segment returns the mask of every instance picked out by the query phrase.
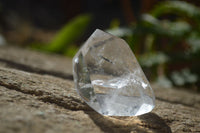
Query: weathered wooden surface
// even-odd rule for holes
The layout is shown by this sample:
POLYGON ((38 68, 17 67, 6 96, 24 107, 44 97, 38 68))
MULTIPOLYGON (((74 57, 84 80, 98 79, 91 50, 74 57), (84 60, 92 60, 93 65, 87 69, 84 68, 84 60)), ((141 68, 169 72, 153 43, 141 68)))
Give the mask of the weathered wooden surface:
POLYGON ((41 133, 48 132, 62 132, 66 133, 71 132, 78 133, 93 132, 97 133, 102 132, 124 132, 155 132, 159 133, 182 132, 200 132, 200 94, 196 94, 185 90, 180 90, 169 88, 170 89, 165 89, 155 86, 153 86, 157 98, 155 109, 150 113, 136 117, 108 117, 99 115, 86 105, 78 96, 74 88, 72 77, 71 59, 70 59, 56 55, 50 55, 23 49, 10 47, 0 47, 0 133, 25 132, 41 133))

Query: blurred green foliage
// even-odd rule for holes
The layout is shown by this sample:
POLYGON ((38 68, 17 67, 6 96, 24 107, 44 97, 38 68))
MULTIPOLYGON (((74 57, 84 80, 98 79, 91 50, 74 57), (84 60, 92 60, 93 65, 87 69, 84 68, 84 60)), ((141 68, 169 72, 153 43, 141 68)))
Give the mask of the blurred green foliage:
MULTIPOLYGON (((138 21, 129 26, 125 27, 120 27, 120 21, 116 19, 111 21, 110 28, 106 31, 112 34, 124 38, 128 42, 131 48, 134 52, 147 75, 149 79, 157 81, 157 83, 165 87, 169 87, 173 85, 180 86, 194 85, 197 86, 200 84, 200 26, 200 9, 192 4, 187 3, 183 1, 165 1, 158 3, 155 7, 151 12, 146 14, 142 14, 138 21)), ((73 19, 64 26, 57 34, 50 44, 41 46, 33 45, 41 50, 57 53, 64 54, 68 56, 72 56, 76 53, 77 49, 76 41, 83 35, 89 24, 91 20, 91 16, 86 14, 77 17, 73 19)))
POLYGON ((163 85, 168 87, 172 85, 180 86, 187 85, 194 85, 198 86, 200 83, 200 25, 200 9, 194 5, 181 1, 165 1, 159 3, 150 13, 146 14, 142 14, 139 20, 135 23, 130 26, 122 28, 120 27, 113 29, 107 31, 113 34, 122 37, 127 41, 134 52, 149 78, 157 81, 163 85))
POLYGON ((59 53, 64 53, 66 49, 67 49, 71 46, 68 45, 72 44, 80 37, 84 34, 84 32, 89 24, 91 17, 90 15, 81 15, 73 19, 69 22, 60 30, 47 48, 48 51, 59 53))
POLYGON ((193 5, 183 1, 178 1, 174 0, 176 1, 169 1, 163 2, 157 5, 154 9, 154 10, 151 11, 151 13, 154 17, 158 17, 163 15, 164 14, 175 14, 179 16, 186 17, 187 17, 193 20, 194 21, 195 21, 199 22, 200 20, 200 9, 197 7, 193 5))
POLYGON ((70 21, 59 31, 58 32, 55 37, 54 37, 50 43, 51 44, 46 44, 46 45, 34 43, 32 46, 37 49, 48 52, 58 53, 60 54, 64 54, 68 56, 73 56, 76 52, 78 49, 78 48, 75 44, 76 42, 85 32, 90 23, 91 19, 91 15, 85 14, 84 14, 76 17, 70 21))

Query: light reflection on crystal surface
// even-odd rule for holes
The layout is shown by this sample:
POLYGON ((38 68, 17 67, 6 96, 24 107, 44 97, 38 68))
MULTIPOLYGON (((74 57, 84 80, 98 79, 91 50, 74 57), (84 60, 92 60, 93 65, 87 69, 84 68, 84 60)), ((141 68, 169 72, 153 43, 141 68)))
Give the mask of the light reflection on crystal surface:
POLYGON ((154 108, 154 104, 155 98, 152 89, 143 72, 134 55, 126 42, 123 40, 110 34, 109 34, 97 29, 90 37, 85 43, 75 56, 73 60, 73 71, 75 86, 79 94, 84 101, 91 107, 99 113, 104 115, 115 116, 132 116, 141 115, 149 112, 154 108))

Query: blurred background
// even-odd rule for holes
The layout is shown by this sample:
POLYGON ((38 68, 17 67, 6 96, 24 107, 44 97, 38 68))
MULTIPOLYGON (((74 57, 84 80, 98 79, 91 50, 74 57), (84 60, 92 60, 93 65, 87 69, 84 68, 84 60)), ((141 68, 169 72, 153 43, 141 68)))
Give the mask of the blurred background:
POLYGON ((158 0, 0 0, 0 45, 12 45, 39 50, 44 52, 60 54, 67 56, 73 57, 79 48, 92 33, 96 29, 98 28, 113 34, 126 40, 129 45, 135 54, 149 80, 165 87, 184 87, 196 91, 200 91, 200 7, 200 3, 197 1, 184 0, 180 1, 170 0, 172 1, 158 0))

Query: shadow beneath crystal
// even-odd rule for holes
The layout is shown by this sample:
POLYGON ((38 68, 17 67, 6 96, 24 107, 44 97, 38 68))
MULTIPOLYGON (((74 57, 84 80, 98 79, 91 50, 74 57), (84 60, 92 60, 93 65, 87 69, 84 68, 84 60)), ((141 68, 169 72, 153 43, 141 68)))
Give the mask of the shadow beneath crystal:
POLYGON ((160 132, 165 133, 170 133, 172 132, 171 129, 162 118, 157 115, 158 114, 152 113, 148 113, 140 116, 137 117, 148 126, 150 127, 148 128, 156 129, 160 132))
POLYGON ((120 133, 135 132, 145 133, 151 131, 161 133, 171 133, 171 129, 164 121, 164 120, 154 113, 150 113, 139 116, 138 117, 134 116, 129 117, 111 116, 113 117, 105 116, 101 115, 94 111, 85 111, 85 113, 89 115, 89 116, 93 121, 103 132, 110 133, 120 133))

